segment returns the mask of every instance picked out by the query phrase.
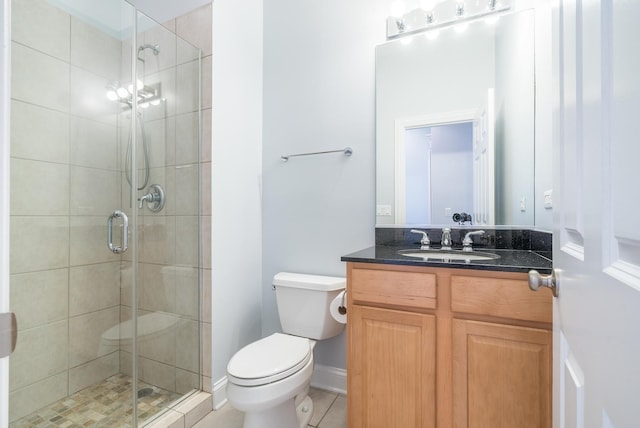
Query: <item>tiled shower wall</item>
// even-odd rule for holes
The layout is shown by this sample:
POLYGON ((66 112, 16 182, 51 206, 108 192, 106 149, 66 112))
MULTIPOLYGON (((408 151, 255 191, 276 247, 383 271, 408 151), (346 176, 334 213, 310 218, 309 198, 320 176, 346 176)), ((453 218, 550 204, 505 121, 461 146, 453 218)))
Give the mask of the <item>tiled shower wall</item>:
MULTIPOLYGON (((105 99, 105 84, 126 75, 126 59, 129 47, 40 0, 22 0, 13 4, 12 85, 11 303, 18 317, 21 338, 10 362, 11 416, 12 420, 131 366, 126 344, 121 348, 100 346, 102 333, 130 317, 130 288, 125 280, 130 263, 105 250, 106 218, 119 205, 129 212, 128 195, 122 172, 125 121, 119 106, 105 99)), ((211 21, 210 5, 164 25, 203 47, 202 122, 203 153, 197 155, 197 133, 189 128, 198 115, 176 96, 171 108, 155 118, 147 113, 149 141, 190 141, 189 145, 163 151, 152 147, 151 183, 163 181, 169 192, 166 212, 156 216, 145 210, 140 218, 140 315, 153 311, 179 318, 178 330, 153 342, 140 343, 140 377, 161 387, 183 392, 199 384, 198 365, 202 365, 205 389, 210 385, 210 251, 210 236, 211 21), (201 281, 202 319, 197 318, 198 276, 201 281), (198 362, 198 327, 200 327, 204 353, 198 362), (203 198, 198 206, 197 179, 201 180, 203 198), (198 242, 202 249, 198 268, 198 242)), ((187 60, 180 66, 146 71, 146 76, 165 73, 173 77, 175 95, 181 80, 186 83, 194 72, 187 60)), ((185 99, 194 100, 192 85, 185 99)), ((171 94, 171 87, 163 82, 166 95, 171 94)))

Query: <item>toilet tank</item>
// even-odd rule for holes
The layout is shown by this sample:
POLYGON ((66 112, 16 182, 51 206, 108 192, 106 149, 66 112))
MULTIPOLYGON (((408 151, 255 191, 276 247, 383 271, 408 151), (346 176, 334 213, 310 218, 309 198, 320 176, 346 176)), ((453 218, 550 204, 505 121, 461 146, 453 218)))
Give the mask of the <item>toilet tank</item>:
POLYGON ((285 333, 317 340, 326 339, 340 334, 344 329, 344 324, 339 323, 331 316, 329 307, 332 300, 340 294, 346 287, 346 278, 284 272, 274 275, 273 284, 275 288, 279 316, 283 331, 285 333))

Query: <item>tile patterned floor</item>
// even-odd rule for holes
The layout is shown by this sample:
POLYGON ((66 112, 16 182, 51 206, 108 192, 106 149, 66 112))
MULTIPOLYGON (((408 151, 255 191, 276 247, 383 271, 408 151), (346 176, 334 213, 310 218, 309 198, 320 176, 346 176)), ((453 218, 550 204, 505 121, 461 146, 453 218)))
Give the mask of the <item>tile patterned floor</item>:
MULTIPOLYGON (((314 402, 314 413, 308 427, 323 428, 347 428, 346 397, 342 395, 313 388, 312 387, 309 394, 314 402)), ((194 428, 209 428, 213 427, 236 428, 242 428, 243 420, 243 413, 236 410, 227 404, 217 411, 212 412, 194 426, 194 428)))
MULTIPOLYGON (((10 424, 10 428, 83 428, 88 427, 103 428, 122 428, 131 426, 131 379, 128 375, 117 374, 97 384, 82 390, 10 424)), ((139 389, 150 388, 149 394, 139 398, 138 413, 139 420, 144 420, 164 409, 167 404, 177 399, 180 395, 140 382, 139 389)))

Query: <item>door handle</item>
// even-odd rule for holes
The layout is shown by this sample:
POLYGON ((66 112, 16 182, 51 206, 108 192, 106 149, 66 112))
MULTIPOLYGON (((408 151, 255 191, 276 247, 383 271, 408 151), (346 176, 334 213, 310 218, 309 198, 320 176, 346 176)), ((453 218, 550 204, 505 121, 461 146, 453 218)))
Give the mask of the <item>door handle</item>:
POLYGON ((11 313, 4 313, 0 314, 0 358, 8 356, 15 350, 18 334, 16 317, 14 313, 10 312, 11 313))
POLYGON ((536 291, 543 287, 550 288, 554 296, 554 297, 558 297, 559 291, 559 281, 554 269, 553 268, 550 275, 541 275, 538 271, 534 270, 530 270, 528 274, 529 278, 529 287, 532 291, 536 291))
POLYGON ((109 216, 107 224, 108 225, 107 242, 109 250, 115 254, 119 254, 125 252, 128 248, 128 218, 126 214, 120 210, 116 210, 109 216), (113 220, 116 218, 123 218, 123 231, 122 235, 121 246, 117 246, 113 244, 113 220))

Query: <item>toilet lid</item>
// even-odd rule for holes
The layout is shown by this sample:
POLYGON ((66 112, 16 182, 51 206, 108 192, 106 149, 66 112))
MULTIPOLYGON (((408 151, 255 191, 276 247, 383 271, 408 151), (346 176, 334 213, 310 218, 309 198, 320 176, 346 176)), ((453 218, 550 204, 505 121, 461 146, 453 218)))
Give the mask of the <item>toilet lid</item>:
POLYGON ((309 339, 278 333, 272 335, 252 343, 239 350, 230 360, 227 367, 227 374, 233 383, 244 386, 256 386, 274 382, 289 376, 295 373, 305 366, 311 357, 312 353, 309 339))

